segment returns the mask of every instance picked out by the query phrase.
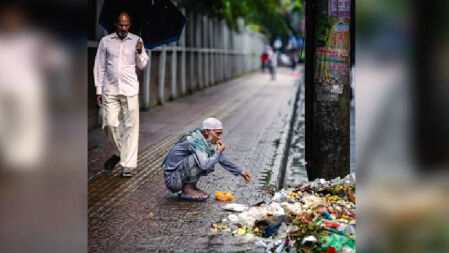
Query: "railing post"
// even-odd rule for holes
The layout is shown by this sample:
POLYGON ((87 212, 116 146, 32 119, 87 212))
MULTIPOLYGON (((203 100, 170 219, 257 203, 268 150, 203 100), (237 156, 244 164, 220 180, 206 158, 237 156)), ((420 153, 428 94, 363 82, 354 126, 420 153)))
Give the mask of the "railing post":
POLYGON ((171 87, 170 91, 171 91, 170 95, 170 99, 174 100, 177 96, 177 56, 176 43, 172 43, 171 65, 171 87))
MULTIPOLYGON (((185 40, 186 35, 185 32, 186 34, 185 28, 182 32, 180 40, 180 44, 182 48, 181 55, 181 95, 185 95, 186 91, 186 38, 185 40)), ((184 16, 186 12, 185 8, 184 7, 183 9, 182 7, 181 12, 184 16)))
POLYGON ((142 109, 147 110, 150 108, 150 99, 151 73, 151 59, 152 54, 151 50, 146 50, 149 58, 148 61, 147 65, 144 71, 143 86, 143 94, 142 109))
POLYGON ((189 63, 190 61, 189 68, 189 86, 188 90, 190 94, 194 91, 195 75, 195 49, 194 51, 195 45, 195 39, 194 35, 195 27, 195 16, 192 10, 190 10, 189 17, 190 15, 189 26, 189 40, 190 56, 189 63))
POLYGON ((203 41, 203 48, 206 50, 204 54, 204 87, 209 87, 209 54, 208 49, 209 51, 208 38, 208 18, 207 16, 203 16, 202 24, 203 26, 203 37, 202 35, 203 41))
MULTIPOLYGON (((171 68, 170 74, 171 72, 171 79, 170 77, 171 82, 170 89, 170 100, 172 100, 176 98, 177 96, 177 46, 178 42, 177 42, 170 43, 171 47, 171 68)), ((176 2, 172 3, 176 6, 177 6, 177 3, 176 2)))
POLYGON ((215 67, 214 78, 216 83, 219 83, 219 61, 220 57, 219 48, 219 34, 220 28, 218 20, 215 20, 214 27, 214 32, 215 30, 214 37, 214 43, 216 51, 215 52, 215 67))
POLYGON ((227 69, 226 60, 227 56, 226 41, 226 28, 224 24, 222 24, 222 31, 221 36, 222 36, 221 40, 222 56, 222 66, 220 66, 221 68, 222 74, 221 72, 222 77, 222 81, 225 81, 226 79, 226 73, 227 69))
POLYGON ((233 56, 232 59, 231 64, 233 67, 231 75, 231 79, 235 76, 236 70, 237 61, 236 60, 236 55, 235 39, 236 35, 234 30, 231 30, 231 48, 233 52, 233 56))
POLYGON ((237 68, 236 73, 236 75, 240 74, 241 62, 240 60, 241 54, 240 46, 241 48, 240 39, 240 35, 237 31, 235 41, 236 42, 235 47, 237 51, 236 64, 237 68))
POLYGON ((162 51, 160 55, 159 64, 159 73, 158 92, 158 102, 159 104, 163 104, 165 101, 164 97, 165 81, 166 53, 166 47, 164 44, 162 47, 162 51))
POLYGON ((202 70, 203 66, 202 61, 202 57, 201 46, 202 48, 201 41, 201 29, 202 17, 199 13, 197 16, 196 23, 196 30, 195 28, 196 34, 196 49, 198 49, 198 60, 197 64, 198 68, 198 75, 197 77, 199 89, 203 89, 203 79, 202 70))
POLYGON ((220 23, 219 38, 219 50, 220 48, 219 61, 218 71, 219 73, 219 81, 222 82, 224 81, 224 55, 225 57, 224 50, 224 27, 222 23, 220 23))
POLYGON ((225 28, 226 34, 225 32, 226 38, 225 37, 226 46, 226 52, 227 50, 225 63, 226 73, 226 77, 225 75, 226 80, 228 80, 230 75, 231 67, 233 66, 230 66, 230 54, 231 50, 230 45, 230 35, 229 30, 227 26, 225 26, 225 28))
POLYGON ((214 39, 214 20, 209 20, 209 34, 208 32, 209 42, 210 56, 210 72, 209 70, 210 76, 210 85, 214 85, 215 83, 215 73, 214 75, 215 67, 215 55, 214 48, 215 50, 214 39))

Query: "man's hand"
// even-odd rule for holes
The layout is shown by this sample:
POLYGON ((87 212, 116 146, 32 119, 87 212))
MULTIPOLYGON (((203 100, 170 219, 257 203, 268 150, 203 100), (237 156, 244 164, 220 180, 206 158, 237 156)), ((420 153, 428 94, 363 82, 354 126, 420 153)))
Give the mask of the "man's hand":
POLYGON ((138 54, 141 54, 142 53, 143 45, 143 44, 140 40, 136 45, 136 50, 138 54))
POLYGON ((103 101, 102 96, 103 95, 97 95, 97 105, 100 106, 101 106, 103 101))
POLYGON ((217 149, 219 153, 221 153, 225 150, 225 146, 221 141, 220 139, 216 144, 217 144, 217 149))
POLYGON ((245 183, 250 183, 251 179, 251 177, 249 173, 245 171, 242 171, 240 175, 241 176, 245 179, 245 183))

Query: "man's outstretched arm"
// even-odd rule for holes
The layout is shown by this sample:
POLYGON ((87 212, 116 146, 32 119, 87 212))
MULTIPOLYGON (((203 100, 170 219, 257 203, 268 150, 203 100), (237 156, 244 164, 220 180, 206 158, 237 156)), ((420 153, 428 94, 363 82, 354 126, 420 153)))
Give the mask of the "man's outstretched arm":
POLYGON ((240 175, 243 170, 237 166, 237 165, 230 161, 227 157, 220 153, 218 161, 221 166, 222 164, 223 168, 224 168, 236 176, 240 175))
POLYGON ((241 176, 244 178, 246 183, 249 183, 251 179, 251 177, 248 172, 244 171, 232 162, 225 156, 222 154, 220 154, 219 158, 219 162, 223 167, 224 168, 236 176, 241 176))

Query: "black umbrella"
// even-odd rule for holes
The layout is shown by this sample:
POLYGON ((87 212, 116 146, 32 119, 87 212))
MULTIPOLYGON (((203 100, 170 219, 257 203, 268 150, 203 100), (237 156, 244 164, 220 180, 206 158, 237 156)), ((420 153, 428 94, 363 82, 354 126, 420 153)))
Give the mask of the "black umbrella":
POLYGON ((115 31, 114 22, 121 11, 125 11, 129 13, 132 19, 132 25, 130 29, 131 33, 138 34, 143 40, 146 48, 151 49, 161 45, 176 41, 179 39, 183 28, 186 22, 186 18, 182 14, 169 0, 105 0, 100 15, 99 22, 107 31, 111 33, 115 31))

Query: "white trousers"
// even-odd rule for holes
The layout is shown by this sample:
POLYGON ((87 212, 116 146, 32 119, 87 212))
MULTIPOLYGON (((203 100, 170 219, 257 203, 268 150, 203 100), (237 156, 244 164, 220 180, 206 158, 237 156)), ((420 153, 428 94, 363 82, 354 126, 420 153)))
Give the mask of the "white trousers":
POLYGON ((120 156, 120 164, 122 167, 133 168, 137 167, 138 144, 139 132, 139 108, 138 95, 134 96, 112 95, 103 95, 103 122, 102 126, 105 131, 114 150, 116 155, 120 156), (120 127, 120 122, 124 123, 120 127))
POLYGON ((0 167, 10 167, 16 169, 32 169, 40 166, 45 154, 47 139, 47 113, 45 106, 45 98, 43 93, 38 89, 20 92, 14 91, 11 92, 0 90, 0 167))

